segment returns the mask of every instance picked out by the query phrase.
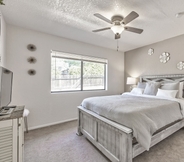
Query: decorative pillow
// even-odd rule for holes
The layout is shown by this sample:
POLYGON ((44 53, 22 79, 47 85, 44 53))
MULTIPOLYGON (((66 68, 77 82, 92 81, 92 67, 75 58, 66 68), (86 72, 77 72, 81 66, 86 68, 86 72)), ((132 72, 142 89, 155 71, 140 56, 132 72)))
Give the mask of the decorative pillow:
MULTIPOLYGON (((173 83, 165 83, 161 85, 160 89, 167 90, 179 90, 179 87, 180 83, 179 82, 175 82, 173 83)), ((179 94, 177 92, 177 98, 179 98, 179 94)))
POLYGON ((168 90, 158 89, 158 91, 156 95, 156 96, 163 97, 171 98, 175 98, 178 91, 179 90, 168 90))
POLYGON ((179 82, 176 82, 172 83, 166 83, 161 85, 160 89, 167 90, 178 90, 179 88, 179 82))
POLYGON ((144 82, 138 82, 137 88, 145 89, 146 85, 146 83, 144 82))
POLYGON ((144 91, 144 94, 149 95, 154 95, 154 97, 157 93, 159 87, 160 88, 161 83, 159 82, 147 82, 146 85, 146 87, 144 91))
POLYGON ((143 94, 144 89, 140 88, 133 88, 130 93, 139 95, 143 94))

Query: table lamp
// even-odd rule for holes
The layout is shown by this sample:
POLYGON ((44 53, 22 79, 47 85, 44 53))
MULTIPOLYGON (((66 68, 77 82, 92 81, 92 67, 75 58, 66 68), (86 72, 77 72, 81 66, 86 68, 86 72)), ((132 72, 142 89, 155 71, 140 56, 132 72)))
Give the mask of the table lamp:
POLYGON ((137 79, 132 77, 127 77, 127 81, 126 83, 127 85, 131 85, 130 88, 130 92, 133 88, 135 84, 136 86, 137 80, 137 79))

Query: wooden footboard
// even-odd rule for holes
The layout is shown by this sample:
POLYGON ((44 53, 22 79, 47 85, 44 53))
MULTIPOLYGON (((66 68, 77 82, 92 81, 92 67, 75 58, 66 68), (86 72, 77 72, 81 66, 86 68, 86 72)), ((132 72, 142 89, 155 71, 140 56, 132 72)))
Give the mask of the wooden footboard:
POLYGON ((132 149, 132 130, 126 127, 106 119, 106 118, 99 116, 98 115, 79 106, 78 109, 79 111, 78 130, 77 134, 80 135, 84 134, 101 152, 113 162, 132 162, 132 156, 133 158, 132 149))

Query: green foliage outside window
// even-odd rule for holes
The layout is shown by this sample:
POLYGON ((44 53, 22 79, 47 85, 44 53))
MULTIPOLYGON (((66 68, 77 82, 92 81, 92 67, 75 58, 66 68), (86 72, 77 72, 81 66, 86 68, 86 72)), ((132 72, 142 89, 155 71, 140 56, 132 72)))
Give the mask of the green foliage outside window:
MULTIPOLYGON (((81 61, 73 60, 58 58, 53 58, 52 61, 52 76, 55 76, 56 78, 60 78, 62 74, 63 75, 74 75, 76 76, 81 74, 81 61), (55 67, 55 63, 56 61, 56 65, 55 67), (65 74, 64 72, 65 70, 65 74)), ((84 61, 83 67, 83 71, 84 75, 88 75, 86 76, 93 75, 98 75, 96 76, 104 75, 104 65, 99 63, 90 62, 86 61, 84 61)))
POLYGON ((84 74, 87 75, 100 75, 98 76, 103 75, 104 75, 104 65, 99 63, 87 62, 85 60, 84 65, 84 74))
POLYGON ((52 57, 51 68, 51 91, 53 92, 60 91, 81 90, 90 90, 101 89, 105 89, 106 67, 104 63, 100 63, 91 61, 86 61, 71 59, 55 57, 52 57))
POLYGON ((0 5, 5 5, 3 2, 3 0, 0 0, 0 5))

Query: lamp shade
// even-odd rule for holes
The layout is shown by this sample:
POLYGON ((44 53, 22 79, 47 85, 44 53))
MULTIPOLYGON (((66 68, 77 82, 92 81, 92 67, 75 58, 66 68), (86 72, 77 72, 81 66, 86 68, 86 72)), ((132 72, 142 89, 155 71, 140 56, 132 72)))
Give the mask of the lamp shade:
POLYGON ((137 81, 137 79, 132 77, 127 77, 127 85, 135 85, 137 81))
POLYGON ((118 34, 116 33, 121 34, 124 29, 124 27, 120 25, 115 25, 111 27, 111 30, 115 33, 113 34, 118 34))

